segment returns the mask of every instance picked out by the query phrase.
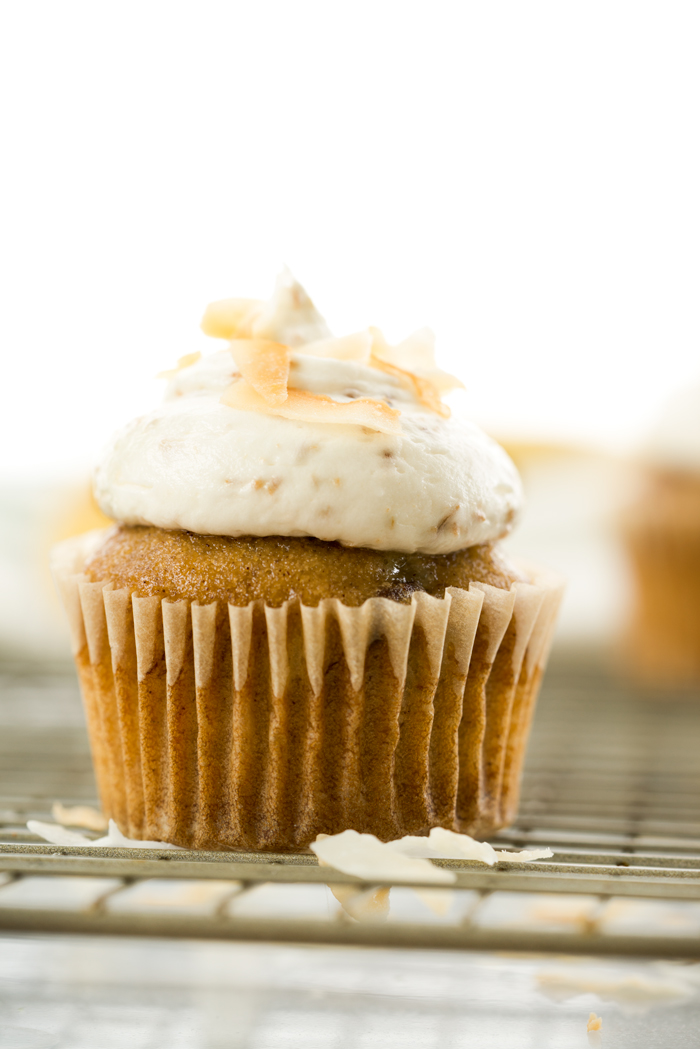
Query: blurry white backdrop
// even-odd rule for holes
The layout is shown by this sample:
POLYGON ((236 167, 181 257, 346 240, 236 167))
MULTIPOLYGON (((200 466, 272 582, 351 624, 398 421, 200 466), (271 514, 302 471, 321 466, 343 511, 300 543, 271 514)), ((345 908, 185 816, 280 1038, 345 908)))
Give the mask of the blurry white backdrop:
POLYGON ((6 0, 0 8, 0 94, 2 98, 2 230, 3 472, 61 470, 86 462, 102 438, 158 395, 153 374, 202 342, 197 325, 206 301, 231 294, 266 296, 281 262, 290 264, 338 333, 376 323, 397 337, 424 323, 435 326, 441 360, 467 380, 470 410, 494 432, 626 443, 644 427, 663 395, 700 369, 700 141, 698 137, 700 9, 696 3, 424 2, 274 2, 6 0))
POLYGON ((156 373, 190 350, 207 348, 197 324, 207 301, 232 294, 266 296, 282 262, 292 267, 338 334, 376 323, 395 339, 426 323, 436 328, 440 364, 465 378, 467 410, 498 437, 567 442, 616 451, 632 449, 667 394, 700 372, 700 192, 700 62, 700 6, 681 2, 394 2, 155 0, 6 0, 0 7, 1 186, 0 335, 3 357, 0 478, 8 485, 82 475, 108 433, 160 397, 156 373))

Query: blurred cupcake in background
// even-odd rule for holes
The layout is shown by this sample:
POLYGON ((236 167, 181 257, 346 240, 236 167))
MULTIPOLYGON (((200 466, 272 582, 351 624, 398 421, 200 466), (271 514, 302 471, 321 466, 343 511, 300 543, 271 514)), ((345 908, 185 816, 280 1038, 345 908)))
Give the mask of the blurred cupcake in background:
POLYGON ((634 596, 631 616, 624 642, 624 655, 628 670, 636 676, 658 684, 678 685, 700 683, 700 385, 696 385, 676 395, 668 405, 642 450, 636 487, 622 515, 623 534, 633 576, 634 596))

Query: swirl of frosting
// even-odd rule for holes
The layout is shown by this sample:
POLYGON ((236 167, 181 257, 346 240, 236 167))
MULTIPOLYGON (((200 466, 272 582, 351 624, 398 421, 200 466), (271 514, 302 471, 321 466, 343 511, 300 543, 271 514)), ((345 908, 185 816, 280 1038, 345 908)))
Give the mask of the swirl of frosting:
POLYGON ((285 273, 270 304, 233 300, 210 307, 202 325, 209 333, 232 339, 230 347, 200 358, 185 359, 170 377, 163 405, 131 423, 113 438, 95 471, 95 495, 105 514, 121 522, 218 535, 304 536, 382 550, 439 554, 494 540, 510 531, 522 502, 519 474, 505 452, 474 424, 449 414, 438 395, 451 379, 435 368, 426 332, 392 350, 374 330, 334 340, 303 290, 285 273))

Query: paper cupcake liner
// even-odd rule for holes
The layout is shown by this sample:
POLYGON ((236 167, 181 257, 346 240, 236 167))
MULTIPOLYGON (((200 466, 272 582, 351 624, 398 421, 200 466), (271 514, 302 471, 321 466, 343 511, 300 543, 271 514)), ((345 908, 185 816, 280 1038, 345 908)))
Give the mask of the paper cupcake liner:
POLYGON ((633 575, 635 593, 631 621, 623 642, 623 657, 628 671, 638 678, 662 685, 693 684, 700 681, 700 521, 693 526, 663 529, 658 524, 650 525, 638 521, 625 527, 624 537, 633 575))
POLYGON ((141 598, 107 583, 88 581, 81 571, 91 547, 102 540, 103 533, 71 539, 54 550, 53 570, 67 610, 102 805, 126 835, 200 848, 294 849, 305 846, 319 834, 353 828, 389 840, 441 826, 482 836, 512 820, 516 812, 525 745, 563 587, 559 578, 527 565, 532 584, 516 583, 508 591, 473 582, 468 589, 448 588, 443 599, 415 592, 409 605, 375 597, 354 608, 329 598, 314 608, 291 601, 276 609, 255 601, 246 607, 141 598))

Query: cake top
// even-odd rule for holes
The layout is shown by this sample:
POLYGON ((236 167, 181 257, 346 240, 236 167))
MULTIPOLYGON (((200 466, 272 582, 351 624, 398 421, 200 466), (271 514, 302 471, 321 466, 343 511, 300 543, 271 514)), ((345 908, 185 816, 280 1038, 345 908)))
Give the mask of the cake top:
POLYGON ((125 524, 146 524, 213 535, 305 536, 375 549, 438 554, 492 541, 510 531, 521 505, 521 488, 516 469, 504 451, 474 424, 452 415, 440 396, 461 383, 435 366, 433 333, 424 328, 394 347, 374 328, 335 339, 303 288, 285 271, 269 301, 232 299, 210 305, 201 324, 206 334, 228 341, 226 347, 205 356, 191 354, 169 373, 164 403, 114 436, 95 472, 95 494, 104 513, 125 524))

